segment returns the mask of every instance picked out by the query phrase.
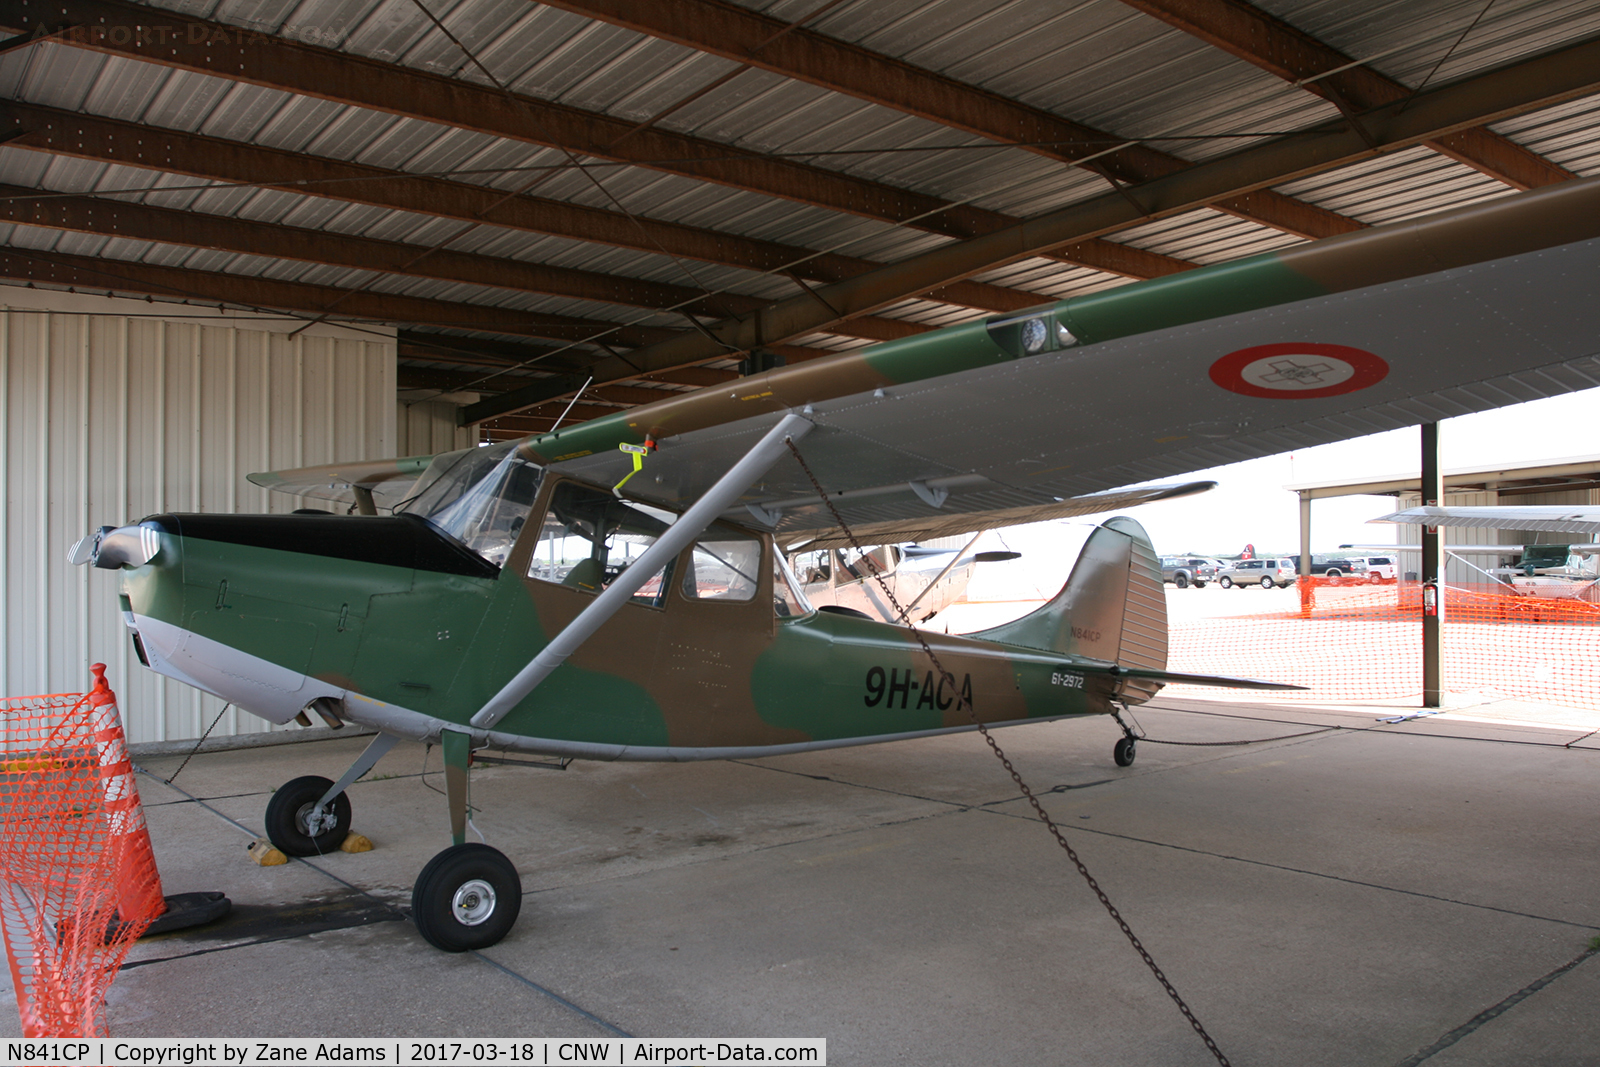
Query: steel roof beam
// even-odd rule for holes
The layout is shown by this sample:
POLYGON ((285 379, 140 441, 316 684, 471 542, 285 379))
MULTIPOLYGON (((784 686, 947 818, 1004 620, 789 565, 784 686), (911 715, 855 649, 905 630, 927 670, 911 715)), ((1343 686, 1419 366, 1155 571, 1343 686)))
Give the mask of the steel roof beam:
MULTIPOLYGON (((1122 0, 1126 4, 1342 107, 1362 112, 1410 97, 1413 90, 1365 65, 1353 65, 1352 58, 1270 14, 1240 0, 1122 0)), ((1576 174, 1491 130, 1474 126, 1422 142, 1426 146, 1518 189, 1524 190, 1575 178, 1576 174)))
MULTIPOLYGON (((758 297, 728 293, 706 296, 686 287, 510 259, 429 248, 397 242, 102 198, 64 195, 0 183, 0 222, 282 259, 485 286, 631 307, 659 309, 680 306, 687 312, 719 318, 749 312, 769 302, 758 297)), ((861 339, 886 340, 924 332, 928 327, 902 320, 863 316, 830 331, 861 339)))
MULTIPOLYGON (((192 301, 289 310, 314 316, 329 314, 332 321, 351 320, 416 323, 575 342, 610 329, 617 324, 505 308, 367 291, 353 293, 328 286, 146 263, 12 248, 0 250, 0 277, 97 291, 132 292, 192 301)), ((603 340, 631 347, 673 338, 679 331, 623 326, 611 331, 603 340)))
MULTIPOLYGON (((53 36, 63 44, 304 95, 662 171, 959 238, 993 231, 1017 221, 1006 215, 831 170, 767 156, 738 147, 639 125, 628 120, 243 28, 115 0, 22 0, 0 11, 0 26, 15 23, 20 31, 46 23, 69 23, 53 36)), ((1125 275, 1128 259, 1110 242, 1094 239, 1059 257, 1078 265, 1125 275)))
MULTIPOLYGON (((1016 221, 1002 214, 832 170, 652 127, 621 118, 235 26, 117 0, 17 0, 0 13, 0 23, 23 33, 36 26, 68 24, 53 38, 63 44, 524 142, 683 176, 959 238, 993 231, 1016 221)), ((1090 243, 1078 254, 1092 257, 1096 246, 1090 243)))
MULTIPOLYGON (((1014 144, 1045 157, 1076 165, 1126 139, 864 48, 719 0, 546 0, 550 5, 822 87, 1000 142, 1014 144)), ((1364 223, 1271 190, 1258 190, 1248 197, 1227 197, 1207 206, 1309 239, 1359 230, 1364 223)), ((1189 161, 1143 145, 1133 145, 1082 165, 1123 182, 1145 181, 1191 166, 1189 161)))
MULTIPOLYGON (((471 392, 497 394, 514 387, 538 382, 544 379, 521 371, 503 371, 491 379, 484 374, 468 371, 425 368, 402 364, 397 369, 397 387, 402 390, 426 389, 444 392, 471 392)), ((584 403, 595 402, 612 406, 600 410, 604 413, 613 413, 616 409, 642 405, 677 395, 679 391, 655 389, 624 385, 607 385, 586 389, 581 396, 584 403)))
MULTIPOLYGON (((10 146, 228 183, 252 185, 295 193, 626 248, 645 253, 695 259, 758 272, 781 271, 792 263, 794 275, 820 281, 838 281, 882 265, 868 260, 668 222, 528 196, 509 196, 500 190, 177 131, 145 126, 14 101, 0 101, 0 136, 11 135, 10 146)), ((915 297, 993 312, 1020 310, 1049 300, 1039 294, 964 280, 915 297)))
MULTIPOLYGON (((576 390, 584 384, 587 373, 579 373, 584 363, 569 358, 580 354, 571 349, 563 350, 488 338, 426 333, 402 328, 397 334, 398 358, 494 368, 505 367, 526 367, 536 371, 564 373, 574 377, 569 389, 576 390)), ((638 376, 642 380, 697 387, 719 385, 739 378, 736 371, 706 366, 688 366, 668 371, 638 376)), ((769 346, 790 359, 813 350, 784 345, 769 346)))
MULTIPOLYGON (((1039 251, 1149 219, 1169 217, 1219 199, 1398 151, 1458 130, 1523 114, 1600 92, 1600 40, 1591 40, 1462 80, 1360 116, 1361 132, 1343 122, 1278 138, 1129 189, 1045 213, 1000 233, 937 247, 855 279, 825 286, 816 294, 824 300, 793 298, 775 303, 757 315, 728 320, 708 328, 724 347, 742 348, 814 331, 829 316, 865 312, 901 298, 903 294, 1033 255, 1039 251)), ((712 343, 698 334, 629 353, 632 374, 640 369, 667 368, 702 358, 712 343)), ((463 421, 476 421, 519 410, 519 394, 515 392, 463 409, 463 421)), ((601 359, 593 366, 598 380, 625 376, 618 360, 601 359)))

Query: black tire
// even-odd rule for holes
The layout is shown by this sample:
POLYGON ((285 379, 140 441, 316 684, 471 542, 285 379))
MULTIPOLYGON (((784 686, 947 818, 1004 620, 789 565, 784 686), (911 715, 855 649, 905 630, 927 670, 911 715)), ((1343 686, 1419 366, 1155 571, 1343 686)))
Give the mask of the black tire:
POLYGON ((1220 586, 1225 589, 1231 588, 1234 584, 1231 578, 1227 576, 1224 576, 1218 579, 1220 586))
POLYGON ((1374 571, 1368 573, 1368 582, 1371 584, 1379 584, 1383 581, 1381 574, 1378 572, 1374 571))
POLYGON ((1174 577, 1174 583, 1178 589, 1183 589, 1187 588, 1189 584, 1189 580, 1187 575, 1180 572, 1174 577))
POLYGON ((1275 584, 1272 578, 1268 576, 1264 576, 1260 581, 1261 588, 1269 590, 1274 588, 1275 584))
POLYGON ((522 889, 516 869, 501 852, 483 843, 455 845, 437 854, 420 872, 413 889, 412 914, 419 933, 433 946, 449 953, 487 948, 499 942, 509 932, 520 911, 522 889))
POLYGON ((1324 573, 1326 578, 1330 584, 1339 584, 1342 578, 1342 572, 1337 569, 1330 569, 1324 573))
POLYGON ((1115 743, 1113 754, 1114 761, 1118 767, 1128 767, 1134 763, 1136 756, 1136 744, 1134 739, 1126 736, 1115 743))
POLYGON ((320 776, 304 776, 292 780, 279 788, 268 802, 265 815, 266 833, 272 844, 289 856, 321 855, 336 851, 348 835, 351 823, 351 806, 347 794, 341 793, 330 804, 334 818, 333 826, 314 836, 308 832, 306 818, 311 808, 334 783, 320 776))

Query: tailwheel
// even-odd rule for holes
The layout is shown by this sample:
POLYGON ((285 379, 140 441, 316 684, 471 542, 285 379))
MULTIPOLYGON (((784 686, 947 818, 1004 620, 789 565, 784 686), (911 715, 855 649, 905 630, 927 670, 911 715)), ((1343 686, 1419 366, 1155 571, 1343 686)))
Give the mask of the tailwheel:
POLYGON ((351 804, 345 793, 341 792, 331 801, 319 808, 317 803, 335 783, 321 776, 304 776, 292 780, 280 787, 269 801, 265 815, 265 831, 272 844, 288 856, 320 855, 337 851, 349 833, 351 824, 351 804))
POLYGON ((1120 767, 1128 767, 1134 763, 1136 756, 1136 740, 1130 736, 1126 736, 1117 741, 1114 747, 1113 755, 1116 765, 1120 767))
POLYGON ((435 947, 452 953, 486 948, 499 942, 510 930, 520 911, 522 889, 516 869, 501 852, 483 843, 457 844, 437 854, 424 868, 415 883, 412 901, 413 919, 422 937, 435 947))

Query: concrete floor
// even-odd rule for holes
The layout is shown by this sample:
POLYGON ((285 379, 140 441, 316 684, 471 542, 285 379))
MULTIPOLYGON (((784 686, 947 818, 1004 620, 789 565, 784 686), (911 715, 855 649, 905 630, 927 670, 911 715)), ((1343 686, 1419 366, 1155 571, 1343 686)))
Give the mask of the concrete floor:
MULTIPOLYGON (((273 787, 303 773, 337 777, 362 745, 356 738, 196 756, 169 787, 181 757, 144 760, 141 788, 167 892, 225 890, 236 912, 215 927, 141 941, 110 992, 114 1036, 471 1036, 826 1037, 831 1064, 1208 1064, 1214 1062, 976 735, 958 736, 755 761, 682 765, 574 763, 567 771, 481 767, 472 774, 477 828, 517 863, 526 892, 520 921, 506 941, 481 954, 447 955, 427 947, 403 916, 417 871, 449 839, 438 754, 402 745, 351 791, 355 826, 377 850, 260 869, 245 855, 273 787)), ((1118 908, 1234 1065, 1591 1064, 1600 1058, 1600 966, 1588 947, 1599 931, 1600 734, 1441 717, 1381 726, 1372 712, 1159 700, 1138 718, 1152 738, 1216 742, 1338 729, 1246 747, 1142 746, 1132 769, 1112 765, 1115 725, 1102 718, 1005 729, 995 734, 1118 908)), ((0 1018, 0 1032, 16 1033, 15 1013, 0 1018)))

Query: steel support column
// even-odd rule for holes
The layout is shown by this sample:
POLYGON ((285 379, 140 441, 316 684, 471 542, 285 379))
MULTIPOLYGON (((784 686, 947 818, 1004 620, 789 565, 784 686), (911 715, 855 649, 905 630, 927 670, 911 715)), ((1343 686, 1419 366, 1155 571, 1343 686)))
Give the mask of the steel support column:
MULTIPOLYGON (((1442 706, 1442 624, 1445 613, 1443 539, 1440 528, 1424 526, 1421 530, 1421 572, 1423 600, 1423 707, 1437 708, 1442 706)), ((1439 427, 1436 422, 1421 425, 1422 470, 1421 493, 1423 506, 1441 506, 1443 498, 1442 470, 1439 454, 1439 427)))
POLYGON ((1303 616, 1309 616, 1313 602, 1313 592, 1311 578, 1311 514, 1312 496, 1302 491, 1299 495, 1299 520, 1300 526, 1298 580, 1300 592, 1301 612, 1303 616))

